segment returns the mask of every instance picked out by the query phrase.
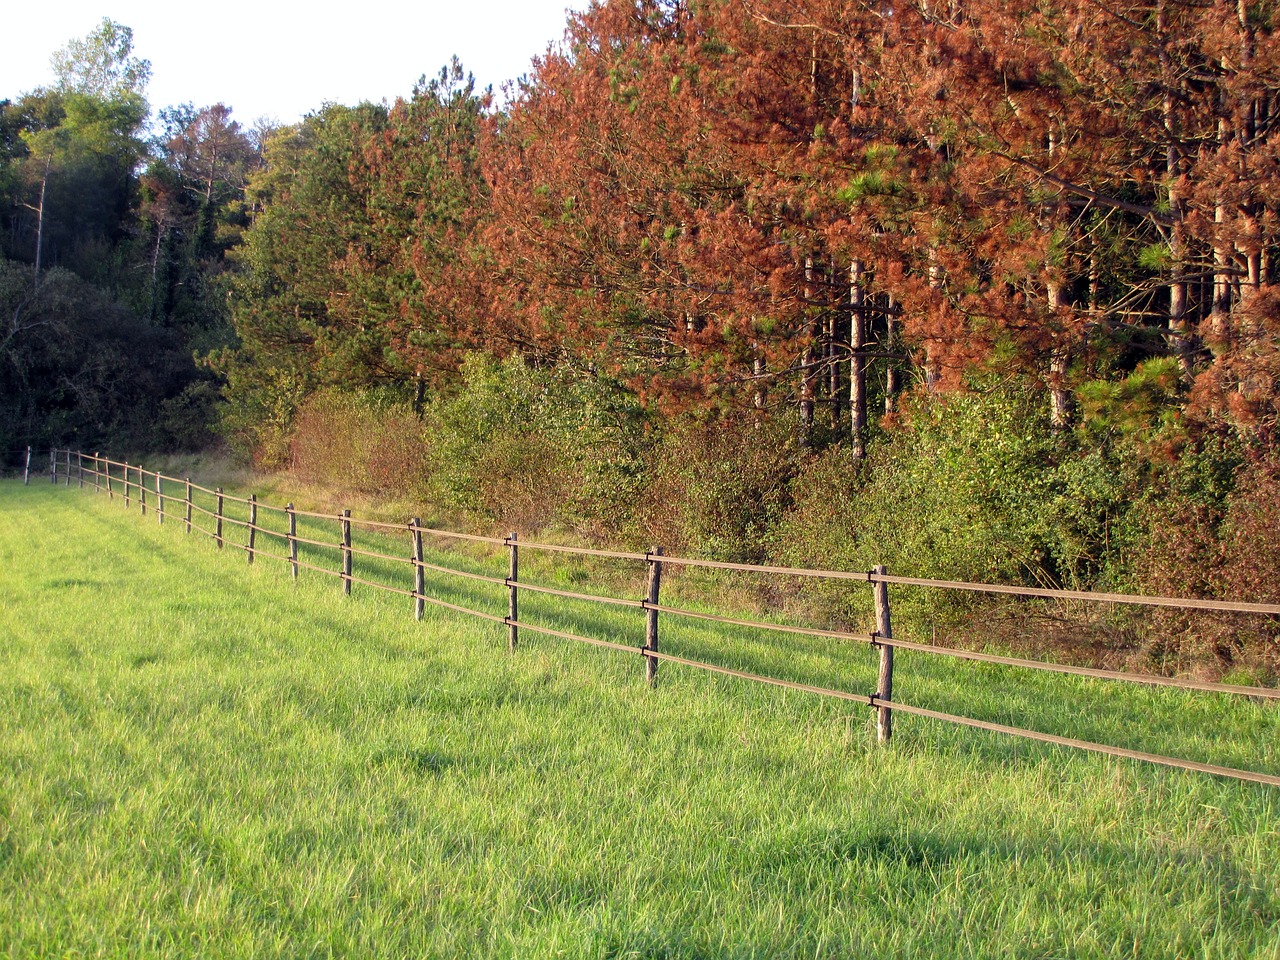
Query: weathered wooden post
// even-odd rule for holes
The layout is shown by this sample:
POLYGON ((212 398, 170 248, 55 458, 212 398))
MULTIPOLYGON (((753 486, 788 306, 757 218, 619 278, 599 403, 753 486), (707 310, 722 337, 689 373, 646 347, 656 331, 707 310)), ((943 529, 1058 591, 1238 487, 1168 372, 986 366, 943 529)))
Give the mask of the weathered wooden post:
POLYGON ((84 489, 84 454, 78 450, 76 454, 77 461, 78 483, 78 489, 84 489))
MULTIPOLYGON (((876 639, 875 645, 879 648, 879 678, 876 700, 891 702, 893 694, 893 669, 894 649, 893 645, 877 642, 882 639, 892 639, 891 617, 886 583, 881 580, 873 580, 873 587, 876 621, 876 627, 873 635, 876 639)), ((886 706, 880 704, 877 708, 877 742, 887 743, 892 737, 892 710, 886 706)), ((873 569, 873 575, 884 576, 888 570, 881 564, 873 569)))
POLYGON ((161 474, 158 470, 155 474, 155 489, 157 500, 157 517, 159 525, 163 525, 165 518, 165 502, 163 493, 162 478, 161 474))
POLYGON ((184 512, 185 516, 185 532, 190 535, 192 528, 193 498, 192 483, 190 477, 185 477, 185 484, 184 512))
POLYGON ((146 502, 147 490, 145 478, 146 471, 140 466, 138 468, 138 478, 139 500, 141 515, 145 517, 146 513, 146 502))
POLYGON ((350 595, 352 586, 352 565, 350 509, 343 509, 340 520, 341 528, 342 574, 342 587, 344 595, 350 595))
POLYGON ((106 489, 109 500, 114 500, 114 492, 111 484, 112 479, 110 471, 111 467, 111 462, 108 458, 103 464, 105 476, 106 489))
POLYGON ((31 458, 31 447, 28 445, 26 449, 26 453, 24 471, 24 485, 29 485, 30 466, 31 458))
POLYGON ((249 517, 248 532, 247 555, 247 563, 251 565, 254 561, 257 523, 257 505, 256 494, 251 494, 249 500, 249 517))
MULTIPOLYGON (((653 546, 647 561, 648 566, 647 589, 645 649, 656 652, 658 648, 658 612, 656 608, 659 603, 662 565, 660 558, 663 552, 662 546, 653 546)), ((658 662, 656 657, 646 655, 646 679, 651 687, 656 685, 658 662)))
POLYGON ((123 495, 124 505, 127 509, 130 505, 130 490, 129 467, 128 462, 126 459, 123 463, 123 495))
POLYGON ((425 575, 421 525, 421 519, 413 516, 409 524, 412 542, 412 547, 411 551, 414 568, 414 584, 413 588, 415 619, 421 621, 425 611, 425 575))
POLYGON ((286 505, 287 523, 287 540, 292 573, 292 577, 296 581, 299 575, 298 552, 298 546, 296 536, 296 515, 294 505, 291 501, 286 505))
POLYGON ((68 447, 65 452, 65 485, 69 488, 71 480, 71 452, 68 447))
POLYGON ((508 579, 509 599, 508 625, 509 629, 509 650, 515 652, 518 642, 518 590, 519 560, 517 540, 517 533, 513 530, 507 539, 509 550, 509 575, 508 579))
POLYGON ((56 449, 50 449, 50 470, 51 484, 56 485, 57 481, 57 468, 56 449))
POLYGON ((224 499, 223 490, 220 485, 216 490, 215 536, 216 543, 218 548, 222 549, 224 544, 223 537, 223 525, 224 499))
POLYGON ((95 451, 93 456, 94 466, 93 470, 94 476, 94 486, 95 492, 101 492, 103 467, 102 459, 100 455, 100 451, 95 451))

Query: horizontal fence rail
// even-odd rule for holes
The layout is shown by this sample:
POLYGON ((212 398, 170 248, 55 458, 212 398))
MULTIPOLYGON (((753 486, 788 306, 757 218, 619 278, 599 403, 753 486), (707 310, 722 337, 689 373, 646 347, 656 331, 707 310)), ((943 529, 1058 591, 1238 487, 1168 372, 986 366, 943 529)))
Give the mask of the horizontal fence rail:
POLYGON ((289 563, 294 579, 301 568, 338 578, 346 595, 357 585, 411 598, 419 620, 426 604, 506 626, 511 650, 516 650, 520 630, 642 657, 650 685, 656 683, 659 663, 665 662, 744 680, 865 705, 874 711, 879 740, 888 741, 892 734, 892 714, 896 712, 1095 753, 1280 787, 1280 776, 1210 764, 1070 738, 942 712, 893 700, 893 650, 899 650, 1081 677, 1280 701, 1280 690, 1098 669, 938 646, 893 638, 888 593, 889 585, 1270 616, 1280 616, 1280 604, 1238 602, 1048 589, 894 576, 881 567, 865 572, 744 564, 665 555, 659 546, 645 552, 615 551, 518 540, 516 535, 487 537, 425 526, 416 518, 404 523, 363 520, 345 510, 335 513, 306 511, 233 495, 121 461, 70 450, 49 451, 50 482, 91 488, 113 500, 119 491, 126 508, 136 504, 145 517, 149 485, 154 501, 154 514, 161 525, 169 508, 181 503, 184 528, 246 552, 249 564, 257 557, 289 563), (795 576, 867 583, 874 592, 877 626, 867 633, 800 627, 724 616, 661 604, 661 572, 666 565, 727 570, 772 576, 795 576), (862 694, 773 677, 672 654, 659 647, 659 614, 757 630, 864 644, 879 652, 879 681, 874 693, 862 694), (519 580, 519 552, 528 550, 578 555, 645 564, 648 584, 644 598, 630 599, 556 588, 519 580), (519 619, 520 591, 642 611, 645 617, 644 644, 631 644, 559 630, 519 619), (509 551, 509 576, 491 576, 424 561, 423 537, 482 544, 509 551), (505 615, 488 613, 426 593, 424 572, 506 588, 509 606, 505 615), (357 557, 411 568, 403 588, 354 574, 353 561, 357 557), (409 537, 408 548, 402 556, 353 545, 352 528, 409 537), (331 525, 332 541, 298 534, 298 518, 313 524, 331 525), (333 568, 299 558, 299 547, 333 552, 333 568), (259 523, 260 511, 284 517, 287 527, 282 531, 259 523), (227 543, 223 525, 243 531, 244 543, 227 543), (265 550, 259 536, 284 545, 286 553, 265 550), (211 527, 193 522, 193 514, 212 519, 211 527), (228 503, 245 516, 228 515, 228 503), (196 502, 199 493, 212 508, 196 502))

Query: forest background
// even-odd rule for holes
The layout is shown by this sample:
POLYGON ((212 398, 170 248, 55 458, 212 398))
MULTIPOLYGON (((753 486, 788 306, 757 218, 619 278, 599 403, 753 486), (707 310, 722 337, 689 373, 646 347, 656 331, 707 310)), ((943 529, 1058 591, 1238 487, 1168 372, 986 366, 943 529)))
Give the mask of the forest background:
MULTIPOLYGON (((751 560, 975 580, 1265 601, 1280 601, 1280 291, 1278 287, 1280 55, 1272 0, 1122 2, 1002 0, 866 4, 831 0, 608 0, 569 17, 565 36, 499 106, 455 61, 392 104, 325 104, 293 126, 242 128, 226 105, 149 108, 147 63, 133 56, 130 28, 111 22, 54 54, 56 83, 0 102, 0 448, 61 445, 135 453, 205 449, 217 436, 245 461, 320 485, 413 498, 456 522, 751 560)), ((1008 615, 1005 641, 1051 645, 1056 655, 1274 682, 1280 663, 1280 627, 1268 620, 1163 613, 1138 619, 1028 606, 982 610, 988 626, 1008 615)), ((913 629, 963 633, 974 607, 936 598, 909 612, 913 629)), ((804 600, 834 622, 860 615, 845 595, 813 593, 804 600)))

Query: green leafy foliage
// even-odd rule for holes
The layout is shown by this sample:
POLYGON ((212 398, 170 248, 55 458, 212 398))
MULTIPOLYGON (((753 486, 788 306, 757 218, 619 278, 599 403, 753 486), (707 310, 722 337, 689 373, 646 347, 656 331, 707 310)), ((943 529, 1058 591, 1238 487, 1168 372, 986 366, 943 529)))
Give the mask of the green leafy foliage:
POLYGON ((540 528, 555 521, 593 537, 616 535, 630 515, 642 483, 641 466, 646 445, 645 416, 630 396, 605 380, 566 368, 535 369, 517 356, 500 362, 477 353, 463 364, 461 389, 432 403, 425 416, 432 443, 433 480, 441 497, 448 503, 477 512, 481 517, 527 528, 540 528))
MULTIPOLYGON (((881 563, 898 575, 981 582, 1082 586, 1106 577, 1120 558, 1132 479, 1106 451, 1071 451, 1068 440, 1051 431, 1040 397, 1026 389, 996 384, 982 391, 914 401, 902 427, 875 444, 864 464, 854 460, 846 447, 838 446, 821 455, 794 488, 795 506, 779 529, 779 556, 791 564, 864 571, 881 563)), ((927 636, 933 625, 969 612, 979 601, 971 595, 909 592, 898 609, 909 630, 927 636)), ((817 587, 835 614, 864 620, 869 610, 865 592, 817 587)))
POLYGON ((729 561, 759 561, 771 553, 778 527, 790 503, 789 486, 804 471, 805 459, 797 423, 788 417, 766 419, 747 416, 723 416, 701 420, 688 419, 671 424, 653 451, 637 525, 651 543, 661 543, 674 552, 690 551, 729 561))
POLYGON ((212 385, 200 378, 179 335, 154 326, 95 286, 62 268, 51 268, 34 281, 31 267, 0 258, 0 314, 9 322, 0 342, 0 448, 72 442, 85 447, 102 446, 125 450, 146 449, 158 444, 170 450, 194 449, 209 444, 212 385))

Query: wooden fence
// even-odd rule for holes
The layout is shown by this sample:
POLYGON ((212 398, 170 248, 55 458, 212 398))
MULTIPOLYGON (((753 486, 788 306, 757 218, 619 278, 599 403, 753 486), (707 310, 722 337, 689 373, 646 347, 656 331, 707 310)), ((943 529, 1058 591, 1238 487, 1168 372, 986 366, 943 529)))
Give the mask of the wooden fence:
POLYGON ((503 538, 478 536, 424 526, 417 517, 400 524, 361 520, 345 509, 336 514, 315 513, 226 494, 221 487, 212 489, 95 454, 52 449, 48 459, 50 483, 92 489, 146 514, 149 505, 159 524, 169 518, 213 539, 219 549, 229 546, 244 551, 250 565, 260 556, 288 563, 295 580, 302 569, 337 577, 345 595, 357 584, 409 597, 416 619, 422 619, 427 603, 505 626, 510 650, 516 651, 522 630, 643 657, 648 683, 657 683, 659 664, 664 662, 864 705, 874 710, 878 740, 890 740, 894 713, 903 713, 1056 745, 1279 787, 1280 776, 1199 762, 1071 738, 941 712, 893 700, 894 649, 1088 678, 1249 697, 1261 700, 1280 700, 1280 690, 1096 669, 944 647, 894 638, 888 587, 903 586, 1280 617, 1280 604, 1248 603, 1022 587, 892 576, 881 566, 865 573, 733 563, 664 555, 661 546, 642 553, 519 541, 515 533, 503 538), (662 572, 665 566, 699 567, 780 576, 828 579, 868 584, 874 596, 875 627, 868 633, 825 630, 745 620, 665 605, 661 601, 662 572), (879 653, 878 687, 869 695, 796 682, 675 655, 660 648, 661 616, 695 619, 743 628, 866 644, 879 653), (643 564, 648 576, 643 600, 567 591, 519 579, 520 551, 554 552, 643 564), (637 610, 644 615, 643 644, 630 644, 552 629, 519 619, 520 591, 637 610), (491 576, 425 562, 423 536, 497 546, 508 554, 507 576, 491 576), (425 572, 505 587, 507 598, 506 614, 485 612, 429 595, 425 588, 425 572), (407 537, 407 551, 399 556, 353 546, 352 527, 407 537), (409 568, 401 587, 354 574, 354 556, 409 568), (300 559, 299 546, 337 552, 338 571, 300 559), (299 535, 298 518, 336 527, 332 541, 299 535), (284 532, 259 523, 260 509, 284 516, 284 532), (283 552, 263 551, 259 535, 283 543, 283 552), (243 530, 243 537, 232 543, 224 532, 227 524, 243 530), (227 515, 226 503, 239 504, 245 519, 227 515), (212 509, 197 503, 195 493, 204 494, 212 509))

